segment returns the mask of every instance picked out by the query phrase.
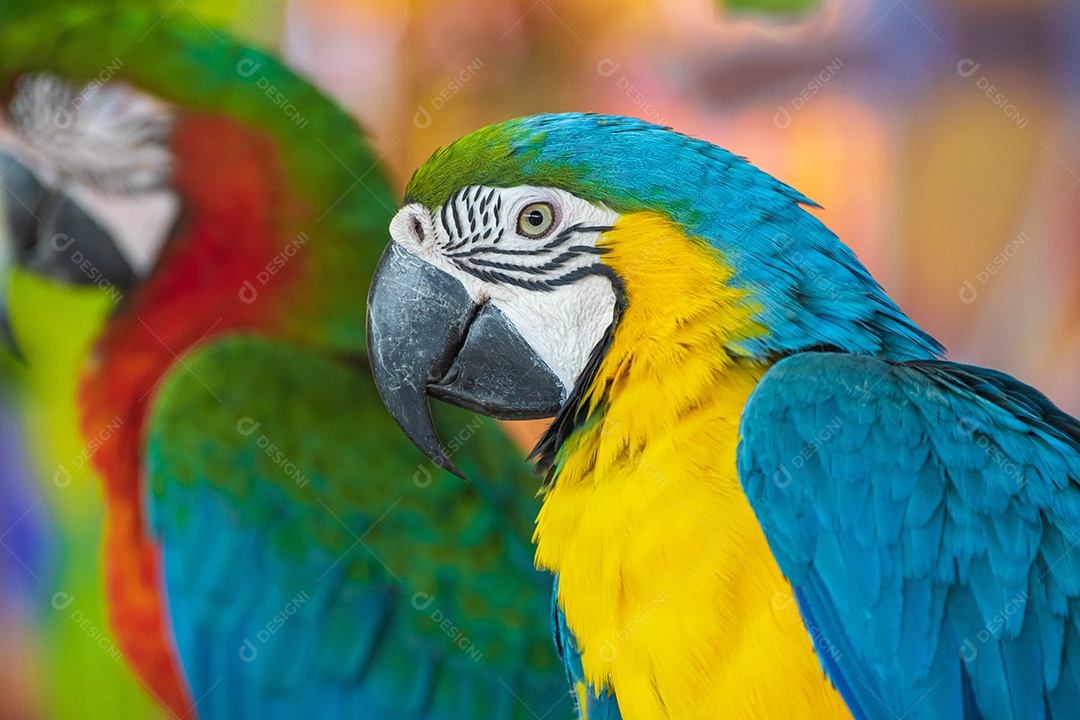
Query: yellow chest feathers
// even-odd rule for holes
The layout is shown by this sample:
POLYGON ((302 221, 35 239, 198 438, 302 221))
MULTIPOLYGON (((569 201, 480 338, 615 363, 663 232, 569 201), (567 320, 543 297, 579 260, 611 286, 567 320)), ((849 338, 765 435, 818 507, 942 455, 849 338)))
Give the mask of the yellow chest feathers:
POLYGON ((597 412, 563 445, 554 486, 547 492, 536 530, 538 565, 560 574, 559 602, 578 641, 586 677, 594 687, 615 690, 624 720, 715 718, 846 718, 851 717, 823 674, 787 583, 780 573, 736 475, 735 457, 741 408, 767 367, 726 353, 725 343, 760 332, 741 292, 725 285, 730 275, 718 255, 655 214, 625 215, 604 240, 611 250, 605 258, 625 281, 628 305, 586 399, 597 412))

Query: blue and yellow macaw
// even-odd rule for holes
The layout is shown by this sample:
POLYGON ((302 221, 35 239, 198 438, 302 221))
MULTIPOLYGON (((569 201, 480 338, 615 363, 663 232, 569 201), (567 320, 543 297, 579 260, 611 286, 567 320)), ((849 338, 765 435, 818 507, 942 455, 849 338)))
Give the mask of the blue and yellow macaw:
POLYGON ((1057 720, 1080 717, 1080 424, 1035 390, 999 372, 944 361, 942 347, 899 309, 845 245, 806 209, 811 200, 722 148, 634 119, 583 114, 526 117, 485 128, 436 153, 412 178, 369 298, 369 348, 384 401, 416 444, 446 468, 455 469, 428 418, 428 395, 498 417, 557 416, 534 452, 547 480, 535 534, 537 564, 557 574, 556 630, 584 717, 635 720, 706 718, 793 718, 1057 720))

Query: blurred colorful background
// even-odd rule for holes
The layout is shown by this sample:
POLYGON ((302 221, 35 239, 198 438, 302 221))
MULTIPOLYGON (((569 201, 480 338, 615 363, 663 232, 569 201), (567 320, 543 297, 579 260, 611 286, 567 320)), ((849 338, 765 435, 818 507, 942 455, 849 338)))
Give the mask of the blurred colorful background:
POLYGON ((287 59, 361 118, 400 186, 433 150, 480 126, 515 116, 548 111, 592 111, 641 117, 720 144, 801 190, 824 207, 819 214, 858 254, 901 306, 948 347, 953 360, 992 365, 1037 386, 1071 413, 1080 413, 1080 48, 1080 4, 1063 0, 825 0, 808 13, 747 12, 746 6, 778 9, 807 7, 806 1, 737 2, 726 8, 709 0, 653 0, 562 2, 557 0, 388 2, 302 0, 286 5, 281 44, 287 59))
MULTIPOLYGON (((1074 0, 744 0, 726 4, 702 0, 302 0, 285 3, 248 1, 228 21, 233 32, 277 53, 360 118, 399 189, 431 151, 484 124, 541 111, 590 111, 638 116, 720 144, 794 186, 822 205, 818 215, 850 245, 903 308, 948 347, 953 360, 997 367, 1043 390, 1066 411, 1080 415, 1080 7, 1074 0)), ((101 597, 72 597, 68 590, 97 573, 100 491, 80 458, 84 448, 70 410, 75 374, 96 328, 74 305, 67 326, 54 328, 63 348, 31 373, 8 357, 0 368, 0 717, 158 717, 162 713, 110 652, 101 597), (87 677, 77 696, 60 698, 50 690, 58 673, 73 687, 87 677), (60 521, 77 530, 58 543, 50 529, 60 521)), ((214 14, 214 4, 176 1, 169 13, 214 14)), ((301 123, 304 111, 268 90, 268 99, 301 123)), ((524 446, 539 430, 534 424, 514 427, 524 446)))

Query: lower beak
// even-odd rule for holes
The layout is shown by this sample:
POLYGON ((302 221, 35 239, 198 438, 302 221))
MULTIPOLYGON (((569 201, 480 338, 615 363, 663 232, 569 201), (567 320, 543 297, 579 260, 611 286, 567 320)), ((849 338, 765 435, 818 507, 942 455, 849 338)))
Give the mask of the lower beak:
POLYGON ((567 396, 563 384, 499 309, 490 303, 475 303, 459 281, 393 243, 385 251, 373 279, 368 308, 368 346, 375 383, 386 407, 411 440, 439 466, 464 478, 444 448, 433 425, 428 400, 431 396, 498 419, 530 419, 554 416, 567 396))
MULTIPOLYGON (((8 245, 5 254, 13 264, 42 277, 69 285, 95 285, 123 290, 135 286, 138 276, 118 248, 109 232, 64 192, 44 187, 29 169, 8 155, 0 153, 0 241, 8 245)), ((6 299, 0 299, 0 347, 20 357, 6 310, 6 299)), ((5 288, 0 287, 0 294, 5 293, 5 288)))

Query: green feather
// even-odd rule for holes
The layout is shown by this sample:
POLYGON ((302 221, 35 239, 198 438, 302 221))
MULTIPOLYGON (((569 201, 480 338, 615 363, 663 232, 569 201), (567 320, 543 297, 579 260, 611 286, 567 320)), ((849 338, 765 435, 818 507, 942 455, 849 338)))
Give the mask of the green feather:
MULTIPOLYGON (((305 609, 292 620, 296 641, 313 643, 315 658, 309 667, 274 673, 274 661, 290 667, 293 652, 278 659, 269 643, 258 647, 266 656, 266 673, 277 683, 299 671, 298 687, 273 686, 271 692, 288 698, 306 688, 369 682, 380 687, 397 678, 412 678, 425 661, 434 663, 434 695, 444 691, 493 704, 480 714, 462 709, 438 717, 531 717, 525 705, 510 702, 505 713, 494 710, 506 684, 531 707, 545 710, 563 694, 565 682, 550 638, 550 578, 534 570, 529 538, 538 504, 533 493, 537 479, 493 421, 442 405, 435 416, 441 432, 459 445, 453 459, 473 478, 468 483, 435 468, 388 419, 369 374, 272 341, 234 336, 194 353, 162 384, 148 438, 151 524, 163 545, 173 611, 186 614, 185 627, 200 623, 211 637, 252 637, 274 612, 260 609, 268 596, 281 605, 301 592, 339 609, 353 594, 382 590, 393 611, 385 621, 373 610, 379 599, 365 601, 349 629, 305 609), (231 525, 202 525, 211 506, 227 513, 231 525), (378 633, 365 630, 374 616, 386 626, 378 633), (253 537, 265 549, 256 556, 248 550, 253 537), (382 633, 390 633, 396 642, 377 643, 382 633), (243 592, 257 575, 257 593, 243 592)), ((227 667, 214 666, 207 677, 229 674, 227 667)), ((232 652, 221 663, 238 662, 232 652)))

